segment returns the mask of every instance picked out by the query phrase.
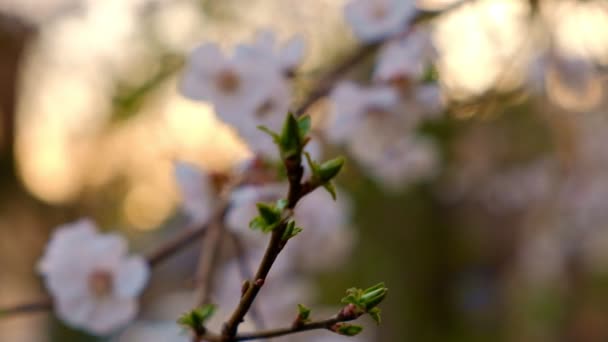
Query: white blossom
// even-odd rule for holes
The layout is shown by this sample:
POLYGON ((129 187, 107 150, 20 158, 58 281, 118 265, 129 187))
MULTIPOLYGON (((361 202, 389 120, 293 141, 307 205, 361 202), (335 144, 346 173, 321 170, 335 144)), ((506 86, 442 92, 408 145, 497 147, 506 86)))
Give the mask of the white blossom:
POLYGON ((194 165, 182 162, 174 162, 174 176, 182 198, 182 205, 185 212, 194 222, 199 223, 207 222, 213 212, 214 194, 213 184, 209 174, 208 174, 198 167, 194 165))
POLYGON ((345 143, 352 139, 358 139, 356 132, 360 127, 387 119, 401 121, 402 116, 395 113, 395 109, 399 102, 399 97, 397 92, 393 88, 386 86, 363 87, 351 82, 342 82, 335 87, 330 96, 332 108, 326 127, 326 135, 330 142, 335 143, 345 143))
POLYGON ((275 89, 275 84, 283 80, 275 64, 271 61, 263 62, 258 58, 242 49, 236 49, 232 56, 225 56, 216 44, 207 43, 196 48, 190 56, 180 87, 181 91, 185 96, 194 100, 206 101, 212 103, 216 112, 221 119, 232 125, 237 125, 249 119, 251 115, 269 96, 275 89))
POLYGON ((379 54, 373 76, 374 80, 382 82, 415 82, 423 77, 426 68, 431 61, 433 51, 429 33, 427 31, 418 29, 403 38, 392 40, 383 46, 379 54))
POLYGON ((400 32, 405 30, 405 26, 409 18, 413 15, 415 8, 410 0, 351 0, 344 6, 344 12, 347 22, 351 25, 354 32, 358 38, 365 42, 372 42, 400 32))
POLYGON ((305 43, 304 38, 300 35, 295 35, 281 45, 278 44, 275 32, 271 30, 267 29, 258 31, 253 43, 249 45, 241 44, 238 48, 242 49, 243 53, 252 55, 266 62, 270 61, 274 65, 278 67, 285 75, 296 68, 303 60, 305 52, 305 43))
POLYGON ((137 299, 147 282, 149 274, 149 266, 141 256, 127 256, 127 241, 117 234, 99 234, 93 222, 84 219, 79 221, 61 226, 55 231, 38 266, 38 270, 44 277, 44 283, 54 300, 57 316, 70 325, 98 335, 108 334, 132 320, 136 316, 138 306, 137 299))
POLYGON ((397 190, 412 182, 429 179, 436 175, 440 163, 437 147, 431 139, 406 135, 399 139, 393 140, 376 139, 370 140, 365 138, 354 140, 353 144, 349 145, 349 151, 361 164, 370 175, 388 190, 397 190))
POLYGON ((328 193, 322 189, 317 189, 300 200, 294 211, 294 218, 297 225, 304 230, 289 242, 286 248, 286 254, 299 266, 309 271, 321 271, 341 267, 350 257, 355 238, 355 232, 350 225, 350 203, 346 193, 339 191, 337 201, 334 201, 328 193))
POLYGON ((131 325, 122 333, 121 333, 116 342, 188 342, 192 340, 191 336, 174 321, 166 321, 141 321, 131 325))

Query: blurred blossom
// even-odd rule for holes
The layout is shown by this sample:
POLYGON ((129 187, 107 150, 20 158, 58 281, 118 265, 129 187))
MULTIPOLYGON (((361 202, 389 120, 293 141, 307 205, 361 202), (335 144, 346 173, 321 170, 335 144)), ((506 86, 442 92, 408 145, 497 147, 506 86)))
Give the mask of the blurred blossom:
MULTIPOLYGON (((363 87, 351 82, 342 82, 335 87, 330 96, 332 106, 330 116, 327 123, 326 134, 329 140, 334 143, 347 143, 351 140, 362 139, 356 134, 361 126, 372 125, 383 125, 387 128, 397 123, 398 128, 404 126, 398 122, 405 121, 402 115, 395 112, 399 99, 397 92, 393 89, 387 86, 363 87)), ((375 131, 374 136, 378 132, 383 131, 381 127, 376 127, 381 129, 375 131)))
POLYGON ((256 108, 261 105, 275 88, 275 83, 281 81, 281 77, 275 65, 270 62, 260 63, 259 59, 240 49, 236 49, 233 55, 228 57, 224 55, 217 44, 205 43, 194 50, 191 55, 180 86, 181 92, 188 98, 199 101, 206 101, 212 104, 219 117, 228 123, 237 127, 241 125, 251 124, 251 115, 256 108))
POLYGON ((392 40, 385 44, 379 54, 374 72, 374 81, 400 84, 408 84, 413 83, 422 78, 431 61, 433 50, 429 32, 423 29, 417 29, 402 38, 392 40))
POLYGON ((187 342, 192 340, 189 334, 174 321, 138 321, 130 326, 115 339, 112 340, 115 342, 187 342))
POLYGON ((127 256, 127 241, 117 234, 99 234, 93 222, 85 219, 69 224, 60 226, 54 233, 38 266, 39 271, 44 277, 45 285, 54 298, 56 314, 69 325, 100 335, 111 333, 134 318, 137 312, 138 296, 146 285, 149 273, 148 264, 141 256, 127 256))
POLYGON ((174 173, 176 181, 182 197, 182 205, 185 211, 195 223, 206 223, 212 215, 216 199, 214 186, 212 182, 211 176, 196 166, 181 162, 174 162, 174 173))
POLYGON ((408 19, 414 14, 414 7, 412 1, 408 0, 351 0, 345 5, 344 9, 345 19, 351 26, 356 36, 364 42, 372 42, 384 38, 388 36, 397 34, 404 30, 408 19))
POLYGON ((347 193, 338 190, 338 197, 335 202, 328 193, 322 189, 317 189, 305 197, 299 202, 294 211, 294 218, 298 226, 304 230, 296 238, 289 242, 286 248, 286 256, 292 259, 294 263, 309 271, 325 271, 339 268, 350 258, 355 238, 354 228, 350 226, 350 205, 347 193))
POLYGON ((546 199, 552 195, 552 191, 556 180, 554 176, 555 166, 550 160, 541 160, 530 164, 518 167, 492 175, 488 181, 480 188, 478 182, 474 185, 481 193, 480 195, 482 203, 488 211, 497 212, 505 212, 519 211, 530 208, 546 199))
POLYGON ((412 136, 406 136, 402 138, 391 140, 377 139, 373 140, 367 139, 359 139, 349 146, 349 151, 361 164, 364 169, 387 191, 398 191, 413 182, 432 179, 438 174, 440 163, 439 152, 433 140, 424 137, 412 136))
POLYGON ((572 56, 553 54, 548 58, 545 74, 545 82, 547 94, 550 100, 567 110, 578 112, 584 112, 592 110, 596 108, 601 104, 605 97, 605 92, 602 78, 598 73, 594 65, 590 60, 572 56))
POLYGON ((242 49, 248 53, 261 59, 259 61, 269 62, 277 66, 280 70, 286 74, 298 67, 301 63, 304 57, 305 49, 305 43, 304 38, 300 35, 295 35, 278 47, 276 33, 269 29, 259 30, 252 45, 239 44, 238 48, 242 49))

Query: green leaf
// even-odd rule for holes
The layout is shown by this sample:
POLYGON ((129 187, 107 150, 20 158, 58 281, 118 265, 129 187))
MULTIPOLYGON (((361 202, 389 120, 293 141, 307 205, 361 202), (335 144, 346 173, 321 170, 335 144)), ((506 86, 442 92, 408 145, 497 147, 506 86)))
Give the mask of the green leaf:
POLYGON ((376 307, 374 307, 374 308, 368 311, 368 313, 370 316, 376 323, 378 326, 381 322, 381 312, 380 308, 376 307))
POLYGON ((323 184, 323 186, 327 192, 331 195, 333 200, 335 201, 337 198, 335 187, 332 182, 327 182, 323 184))
MULTIPOLYGON (((260 230, 265 233, 269 232, 273 230, 280 224, 281 220, 282 212, 282 208, 278 208, 272 205, 264 203, 257 203, 256 205, 258 209, 259 215, 255 217, 251 220, 249 225, 251 229, 260 230)), ((277 204, 282 205, 282 202, 277 202, 277 204)))
POLYGON ((256 205, 258 209, 260 216, 264 219, 266 223, 271 224, 278 222, 281 218, 281 211, 274 207, 274 206, 264 203, 257 203, 256 205))
POLYGON ((295 220, 294 222, 293 220, 288 222, 282 237, 282 241, 286 241, 290 239, 298 234, 302 231, 302 228, 295 226, 295 220))
POLYGON ((201 333, 205 331, 204 325, 206 321, 212 317, 216 310, 216 306, 212 304, 208 304, 192 310, 189 312, 183 314, 179 318, 177 322, 182 325, 187 327, 198 333, 201 333))
POLYGON ((311 309, 310 309, 305 306, 301 304, 297 304, 298 308, 298 321, 305 323, 309 321, 310 321, 310 319, 311 309))
POLYGON ((369 311, 374 308, 383 301, 386 296, 389 290, 386 288, 384 283, 380 283, 376 285, 365 290, 360 298, 360 300, 366 311, 370 312, 369 311))
POLYGON ((298 119, 298 122, 300 137, 303 141, 303 138, 307 136, 310 131, 311 127, 311 119, 309 115, 307 115, 298 119))
POLYGON ((352 304, 356 306, 360 309, 368 313, 373 310, 376 306, 382 302, 388 293, 388 289, 386 288, 384 283, 380 283, 364 290, 357 288, 351 288, 346 291, 346 297, 342 298, 342 303, 348 304, 352 304))
POLYGON ((355 336, 359 334, 363 330, 362 326, 344 323, 340 323, 342 324, 336 324, 335 330, 334 331, 339 334, 341 335, 348 336, 355 336))
POLYGON ((266 133, 272 137, 274 142, 279 144, 280 138, 279 134, 271 130, 265 126, 260 126, 257 126, 258 129, 266 133))
POLYGON ((318 176, 322 184, 331 181, 339 173, 343 166, 345 161, 343 157, 338 157, 325 162, 319 166, 318 171, 318 176))
POLYGON ((284 159, 288 159, 297 156, 301 153, 303 146, 303 140, 301 135, 300 130, 299 124, 296 118, 290 113, 289 113, 284 124, 279 141, 279 145, 281 153, 281 157, 284 159))

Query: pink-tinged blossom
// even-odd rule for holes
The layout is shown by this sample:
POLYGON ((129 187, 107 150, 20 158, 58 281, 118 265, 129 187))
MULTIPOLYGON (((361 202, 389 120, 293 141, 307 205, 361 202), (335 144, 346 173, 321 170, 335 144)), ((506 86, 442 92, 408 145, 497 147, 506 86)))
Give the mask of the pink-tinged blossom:
POLYGON ((189 58, 180 87, 181 93, 190 99, 208 102, 212 104, 218 116, 224 121, 232 125, 237 125, 243 121, 247 121, 252 114, 269 96, 274 90, 277 82, 282 82, 282 77, 273 61, 261 62, 259 58, 238 48, 232 56, 226 56, 220 49, 218 45, 207 43, 196 48, 189 58))
POLYGON ((413 136, 405 136, 395 140, 387 140, 379 139, 373 140, 359 139, 349 146, 350 153, 372 177, 376 181, 388 190, 398 190, 413 182, 429 179, 436 175, 440 162, 437 147, 431 139, 413 136))
POLYGON ((38 269, 44 278, 44 284, 54 299, 55 311, 59 318, 71 326, 82 329, 97 335, 108 334, 130 322, 136 316, 138 304, 137 298, 147 283, 149 275, 149 266, 141 256, 128 256, 127 251, 127 241, 117 234, 99 234, 94 223, 85 219, 70 224, 60 226, 53 234, 44 254, 38 265, 38 269))
POLYGON ((298 67, 301 63, 304 57, 306 47, 304 39, 301 35, 296 35, 281 44, 278 43, 276 35, 274 31, 267 29, 258 31, 252 44, 242 44, 237 47, 245 54, 258 58, 264 62, 269 62, 276 66, 286 75, 298 67))
POLYGON ((182 200, 182 207, 184 211, 194 222, 201 223, 207 222, 211 215, 213 210, 213 204, 215 198, 213 184, 210 175, 198 167, 194 165, 182 162, 174 162, 174 175, 182 200))
POLYGON ((429 33, 427 31, 418 29, 403 38, 392 40, 383 46, 379 54, 373 77, 375 81, 397 83, 410 83, 418 81, 423 77, 425 70, 428 66, 434 53, 429 33))
POLYGON ((399 104, 399 95, 393 88, 386 86, 363 87, 351 82, 343 82, 338 84, 330 96, 331 104, 331 112, 326 127, 326 135, 330 142, 339 144, 348 142, 349 140, 357 138, 355 134, 358 129, 363 125, 371 124, 372 122, 396 119, 399 122, 402 116, 395 113, 396 106, 399 104))
POLYGON ((339 191, 337 201, 334 201, 330 195, 322 189, 317 189, 300 200, 294 211, 294 218, 297 225, 303 229, 286 247, 286 253, 293 262, 307 271, 318 271, 329 270, 342 266, 350 257, 355 239, 355 232, 350 223, 350 206, 349 199, 346 193, 339 191))
POLYGON ((349 23, 357 37, 364 42, 373 42, 384 38, 388 36, 395 35, 405 30, 408 19, 414 14, 415 9, 411 1, 407 0, 351 0, 345 5, 344 10, 345 19, 349 23))

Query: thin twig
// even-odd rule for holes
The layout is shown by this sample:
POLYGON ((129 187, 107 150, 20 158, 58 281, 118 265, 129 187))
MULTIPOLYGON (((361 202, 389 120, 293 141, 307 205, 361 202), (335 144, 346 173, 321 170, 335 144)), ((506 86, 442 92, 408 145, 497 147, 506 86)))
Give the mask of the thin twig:
POLYGON ((199 265, 196 278, 196 284, 198 291, 197 305, 202 305, 209 304, 213 286, 213 277, 222 245, 223 236, 224 234, 223 223, 215 221, 211 224, 207 233, 207 238, 203 240, 199 260, 199 265))
MULTIPOLYGON (((246 247, 240 237, 234 232, 228 232, 229 237, 231 240, 235 250, 238 265, 243 281, 247 281, 252 278, 253 272, 247 262, 247 252, 246 247)), ((256 328, 259 329, 263 329, 265 326, 263 317, 260 312, 258 307, 254 304, 249 313, 256 328)))
POLYGON ((272 338, 306 331, 322 329, 331 329, 335 324, 356 319, 355 317, 346 319, 338 316, 335 316, 329 319, 321 321, 306 323, 300 325, 294 326, 271 330, 240 334, 235 337, 234 341, 245 341, 266 338, 272 338))
MULTIPOLYGON (((222 333, 223 337, 228 340, 232 339, 237 333, 238 327, 251 307, 254 301, 262 287, 276 259, 285 245, 283 235, 287 226, 287 220, 283 220, 281 224, 272 231, 270 240, 265 253, 253 280, 242 296, 238 305, 229 319, 225 324, 222 333)), ((303 174, 301 155, 287 159, 284 162, 289 182, 289 187, 287 199, 288 203, 286 208, 287 212, 292 212, 298 202, 302 197, 302 186, 301 182, 303 174)))

